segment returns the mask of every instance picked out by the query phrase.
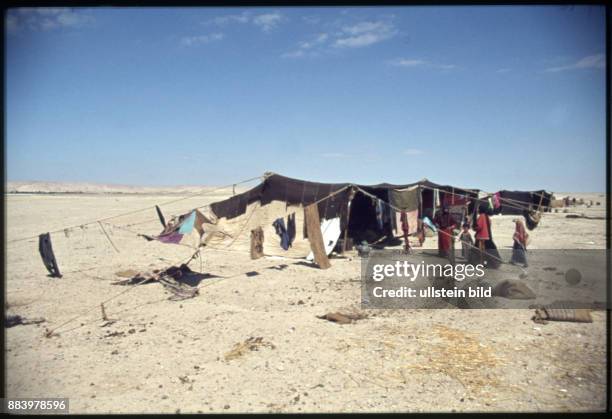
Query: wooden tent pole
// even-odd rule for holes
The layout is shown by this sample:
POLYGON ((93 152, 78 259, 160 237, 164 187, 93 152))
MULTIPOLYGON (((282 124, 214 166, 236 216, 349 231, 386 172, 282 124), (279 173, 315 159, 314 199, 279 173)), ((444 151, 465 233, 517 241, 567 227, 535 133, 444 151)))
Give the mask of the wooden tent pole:
POLYGON ((422 192, 423 190, 419 184, 418 188, 419 204, 419 218, 421 218, 422 219, 424 215, 423 212, 423 203, 422 192))
POLYGON ((351 188, 349 195, 347 206, 347 219, 345 228, 343 242, 342 251, 343 255, 346 252, 347 248, 348 233, 349 227, 350 218, 351 210, 351 204, 355 194, 355 192, 354 188, 351 188))
POLYGON ((543 193, 540 193, 540 199, 538 207, 538 212, 540 212, 540 210, 543 198, 543 193))

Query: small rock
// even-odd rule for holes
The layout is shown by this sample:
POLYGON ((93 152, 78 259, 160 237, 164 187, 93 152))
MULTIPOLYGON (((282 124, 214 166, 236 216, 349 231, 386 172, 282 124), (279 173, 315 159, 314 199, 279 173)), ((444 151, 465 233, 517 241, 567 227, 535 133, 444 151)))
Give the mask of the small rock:
POLYGON ((230 408, 230 405, 225 405, 224 408, 226 410, 230 408))

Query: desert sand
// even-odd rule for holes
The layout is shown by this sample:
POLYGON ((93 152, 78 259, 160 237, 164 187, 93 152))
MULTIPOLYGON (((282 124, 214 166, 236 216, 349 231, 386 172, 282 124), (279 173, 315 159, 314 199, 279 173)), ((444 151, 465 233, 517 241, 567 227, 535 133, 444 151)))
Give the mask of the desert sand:
MULTIPOLYGON (((71 413, 327 412, 602 411, 605 407, 605 311, 593 311, 593 323, 550 322, 543 325, 532 322, 533 310, 371 310, 366 318, 350 324, 338 324, 316 318, 330 311, 360 311, 360 262, 355 251, 330 259, 332 267, 324 271, 294 259, 250 259, 247 252, 207 250, 189 266, 208 274, 199 284, 199 296, 181 301, 169 301, 170 294, 158 283, 128 287, 112 285, 121 269, 141 271, 167 267, 190 257, 192 248, 146 241, 133 232, 156 234, 161 230, 154 209, 108 221, 131 229, 109 228, 108 234, 119 251, 115 251, 97 224, 52 235, 54 250, 64 276, 60 279, 49 278, 39 256, 37 238, 11 243, 16 239, 131 211, 177 198, 175 194, 7 194, 6 312, 47 322, 6 328, 6 397, 69 397, 71 413), (231 355, 232 348, 250 338, 262 337, 259 348, 231 355), (103 301, 110 322, 102 321, 100 305, 103 301), (45 330, 56 330, 52 337, 45 337, 45 330)), ((530 232, 532 249, 605 249, 605 221, 600 219, 568 219, 561 208, 557 213, 545 213, 538 228, 530 232)), ((212 195, 200 196, 163 207, 165 213, 178 214, 229 195, 230 189, 212 195)), ((492 217, 497 247, 511 246, 514 216, 492 217)), ((567 194, 602 204, 569 208, 570 213, 605 216, 604 194, 567 194)), ((433 236, 424 243, 427 249, 437 248, 433 236)))

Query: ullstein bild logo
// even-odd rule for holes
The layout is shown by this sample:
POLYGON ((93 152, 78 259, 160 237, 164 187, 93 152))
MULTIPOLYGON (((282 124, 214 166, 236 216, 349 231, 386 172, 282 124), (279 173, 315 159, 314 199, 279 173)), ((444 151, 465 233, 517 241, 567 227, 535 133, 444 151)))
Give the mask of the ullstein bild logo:
POLYGON ((433 250, 410 254, 386 250, 374 252, 362 260, 362 308, 535 308, 542 307, 587 308, 598 309, 609 308, 609 303, 606 299, 606 250, 530 250, 530 267, 513 265, 508 262, 511 258, 511 250, 499 249, 499 263, 492 265, 485 263, 470 263, 459 256, 450 259, 439 257, 433 250))

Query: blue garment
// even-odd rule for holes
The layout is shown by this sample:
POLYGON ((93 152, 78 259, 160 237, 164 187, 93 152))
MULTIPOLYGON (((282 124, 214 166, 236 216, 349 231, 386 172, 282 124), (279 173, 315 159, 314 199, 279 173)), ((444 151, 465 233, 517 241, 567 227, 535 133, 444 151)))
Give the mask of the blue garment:
POLYGON ((432 222, 426 215, 424 218, 423 216, 423 223, 430 228, 433 232, 437 232, 437 228, 436 227, 432 222))
POLYGON ((284 218, 277 218, 273 223, 274 228, 276 233, 281 239, 280 245, 284 250, 288 250, 290 246, 291 241, 288 233, 285 227, 284 218))
POLYGON ((190 215, 182 222, 178 231, 178 233, 183 234, 189 234, 193 230, 195 221, 196 215, 195 211, 192 211, 190 215))

